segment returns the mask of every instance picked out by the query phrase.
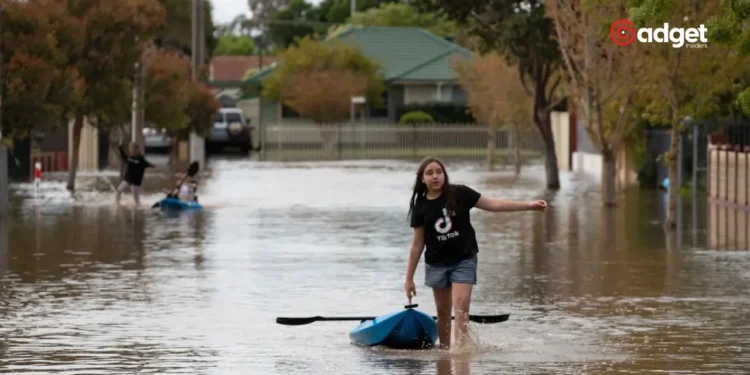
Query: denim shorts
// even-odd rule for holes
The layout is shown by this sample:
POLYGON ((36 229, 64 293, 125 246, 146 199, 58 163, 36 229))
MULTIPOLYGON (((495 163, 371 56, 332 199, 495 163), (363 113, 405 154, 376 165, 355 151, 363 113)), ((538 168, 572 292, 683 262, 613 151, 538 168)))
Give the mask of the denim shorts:
POLYGON ((431 288, 440 289, 445 288, 454 283, 476 284, 477 278, 477 271, 478 257, 475 255, 472 257, 462 260, 455 264, 447 266, 443 265, 434 265, 426 264, 425 271, 425 285, 431 288))

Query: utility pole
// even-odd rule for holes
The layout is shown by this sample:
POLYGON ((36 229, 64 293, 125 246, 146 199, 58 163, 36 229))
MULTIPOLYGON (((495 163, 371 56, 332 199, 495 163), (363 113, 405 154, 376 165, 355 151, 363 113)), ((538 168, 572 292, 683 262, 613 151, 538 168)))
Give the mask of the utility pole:
MULTIPOLYGON (((192 79, 199 81, 198 69, 203 61, 203 54, 205 47, 205 35, 203 31, 204 27, 203 16, 203 5, 202 0, 192 0, 192 42, 191 51, 192 73, 192 79)), ((190 161, 197 161, 203 165, 204 153, 204 140, 200 137, 191 129, 189 141, 189 157, 190 161)))
POLYGON ((350 0, 350 6, 351 4, 350 11, 350 16, 353 17, 356 12, 356 0, 350 0))
MULTIPOLYGON (((143 134, 144 121, 145 117, 143 99, 144 101, 144 77, 143 77, 145 69, 144 64, 144 55, 145 51, 142 51, 140 56, 135 65, 135 72, 132 93, 132 111, 131 115, 132 119, 131 124, 131 141, 139 144, 144 147, 145 141, 143 134)), ((136 37, 136 42, 139 40, 136 37)))
MULTIPOLYGON (((8 190, 9 186, 8 179, 8 156, 7 151, 2 142, 3 137, 2 132, 2 108, 3 96, 2 89, 3 87, 2 82, 3 78, 2 65, 3 60, 1 38, 0 39, 0 214, 5 214, 8 212, 9 204, 9 195, 8 190)), ((4 10, 0 1, 0 30, 2 30, 2 19, 4 10)), ((0 220, 5 221, 7 218, 3 216, 0 220)))

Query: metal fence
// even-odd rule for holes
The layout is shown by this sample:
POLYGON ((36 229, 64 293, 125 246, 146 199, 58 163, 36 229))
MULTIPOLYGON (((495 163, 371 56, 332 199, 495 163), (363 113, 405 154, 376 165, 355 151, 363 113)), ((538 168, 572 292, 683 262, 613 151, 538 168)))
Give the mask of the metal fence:
POLYGON ((392 124, 336 125, 288 125, 266 125, 261 135, 261 156, 263 160, 276 161, 300 161, 378 159, 405 160, 420 159, 426 156, 435 156, 446 159, 463 160, 487 160, 490 135, 494 133, 494 141, 496 161, 500 166, 514 164, 516 148, 518 150, 523 164, 541 163, 543 156, 543 143, 536 129, 530 126, 524 128, 515 134, 508 129, 498 129, 476 124, 427 124, 411 125, 392 124))

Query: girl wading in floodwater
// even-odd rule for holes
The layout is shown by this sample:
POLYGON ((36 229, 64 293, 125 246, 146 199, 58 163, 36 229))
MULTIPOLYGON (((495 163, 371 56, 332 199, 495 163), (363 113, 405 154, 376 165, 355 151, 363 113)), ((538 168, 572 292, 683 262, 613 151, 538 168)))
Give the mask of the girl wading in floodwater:
POLYGON ((425 247, 425 285, 432 288, 437 311, 437 321, 440 346, 449 349, 451 338, 451 317, 455 305, 456 335, 456 343, 460 345, 467 335, 472 286, 476 284, 477 278, 478 246, 475 232, 470 221, 470 210, 474 207, 493 212, 514 211, 545 211, 547 207, 546 201, 519 202, 487 197, 464 185, 451 185, 443 163, 435 158, 427 158, 422 163, 417 172, 409 209, 410 225, 414 229, 406 275, 405 290, 410 303, 413 296, 417 296, 413 277, 420 258, 425 247))

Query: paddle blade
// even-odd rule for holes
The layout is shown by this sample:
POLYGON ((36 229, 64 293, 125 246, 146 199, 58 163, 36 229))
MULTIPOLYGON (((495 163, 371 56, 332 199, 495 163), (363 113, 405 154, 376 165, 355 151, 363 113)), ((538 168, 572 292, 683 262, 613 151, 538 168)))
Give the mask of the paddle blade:
POLYGON ((197 173, 199 170, 199 164, 196 160, 189 165, 189 167, 187 173, 190 177, 194 177, 197 173))
POLYGON ((288 325, 303 325, 310 324, 319 320, 322 317, 303 317, 297 318, 283 317, 279 317, 275 320, 277 324, 288 325))
POLYGON ((357 317, 329 317, 315 316, 313 317, 302 317, 298 318, 290 317, 279 317, 275 320, 277 324, 288 325, 304 325, 312 323, 318 321, 359 321, 372 320, 376 318, 372 316, 364 317, 365 316, 357 317))
POLYGON ((509 319, 509 314, 504 314, 502 315, 470 315, 469 320, 473 322, 484 324, 498 323, 506 321, 509 319))

